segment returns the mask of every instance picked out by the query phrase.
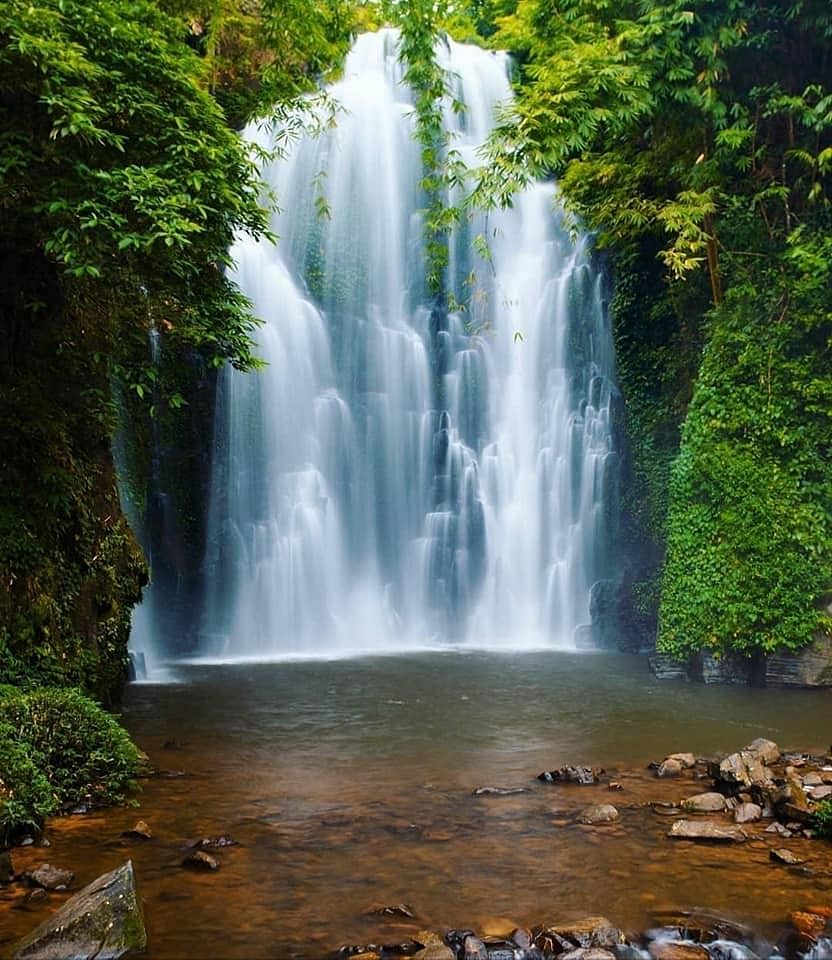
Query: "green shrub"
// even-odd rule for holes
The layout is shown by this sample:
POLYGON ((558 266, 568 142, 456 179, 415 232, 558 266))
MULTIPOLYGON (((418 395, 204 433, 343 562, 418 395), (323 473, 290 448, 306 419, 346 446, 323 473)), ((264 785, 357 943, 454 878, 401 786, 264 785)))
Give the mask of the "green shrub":
POLYGON ((0 722, 0 848, 11 843, 18 834, 39 828, 44 818, 57 808, 57 799, 46 777, 33 759, 29 745, 17 739, 15 729, 9 724, 0 722))
POLYGON ((41 689, 0 698, 0 820, 0 840, 5 842, 17 832, 40 826, 44 817, 62 805, 73 805, 81 802, 114 803, 124 800, 134 778, 140 753, 117 721, 93 701, 74 690, 41 689))
POLYGON ((815 833, 819 837, 832 841, 832 799, 827 799, 822 801, 812 815, 812 827, 815 833))

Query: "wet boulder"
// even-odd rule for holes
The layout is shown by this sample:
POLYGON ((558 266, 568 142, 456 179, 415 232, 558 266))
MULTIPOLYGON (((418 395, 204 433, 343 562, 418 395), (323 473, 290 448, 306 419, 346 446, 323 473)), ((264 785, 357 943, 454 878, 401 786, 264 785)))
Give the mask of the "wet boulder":
POLYGON ((770 740, 763 738, 757 738, 744 748, 744 752, 750 753, 756 755, 764 765, 770 765, 777 762, 781 758, 781 753, 777 744, 770 740))
POLYGON ((665 758, 665 761, 670 760, 674 760, 679 762, 683 768, 688 769, 695 767, 696 763, 696 758, 693 753, 685 752, 683 753, 674 753, 665 758))
POLYGON ((758 754, 751 751, 739 751, 716 763, 709 764, 708 771, 714 781, 714 785, 718 790, 733 794, 755 787, 759 789, 765 789, 773 785, 773 778, 758 754))
POLYGON ((182 862, 183 867, 193 870, 204 871, 215 871, 219 869, 219 863, 216 858, 208 854, 201 850, 198 850, 187 855, 182 862))
POLYGON ((798 856, 787 848, 777 848, 770 850, 769 856, 773 861, 790 866, 796 866, 805 863, 805 859, 798 856))
POLYGON ((456 960, 456 953, 448 946, 440 942, 428 944, 421 950, 414 954, 414 960, 456 960))
POLYGON ((598 784, 605 771, 602 769, 583 766, 574 766, 568 765, 548 771, 545 771, 538 775, 537 779, 547 783, 560 784, 593 785, 598 784))
POLYGON ((579 819, 582 824, 595 825, 615 822, 620 819, 620 814, 616 807, 610 804, 598 804, 587 808, 581 814, 579 819))
POLYGON ((708 813, 723 812, 726 808, 726 799, 722 794, 715 792, 706 792, 683 800, 681 806, 686 812, 697 813, 708 813))
POLYGON ((132 829, 125 831, 120 835, 125 839, 148 840, 154 838, 150 826, 143 820, 139 820, 132 829))
POLYGON ((220 835, 212 837, 204 837, 197 842, 196 846, 201 849, 221 849, 238 845, 238 841, 228 835, 220 835))
POLYGON ((489 960, 487 949, 483 941, 474 935, 470 935, 465 938, 462 947, 462 955, 463 960, 489 960))
POLYGON ((564 949, 581 948, 612 948, 625 942, 624 934, 605 917, 587 917, 573 922, 550 924, 533 930, 534 944, 547 953, 561 953, 564 949))
POLYGON ((374 904, 366 908, 361 912, 365 916, 373 916, 412 919, 416 916, 413 909, 410 905, 403 903, 397 903, 395 904, 374 904))
POLYGON ((47 890, 66 890, 74 879, 75 875, 73 871, 56 867, 45 862, 35 869, 24 874, 24 878, 30 885, 40 887, 47 890))
POLYGON ((674 778, 682 776, 685 766, 679 759, 671 757, 664 759, 655 771, 658 778, 674 778))
POLYGON ((116 960, 132 952, 144 951, 147 938, 139 899, 137 894, 132 863, 128 860, 124 865, 98 878, 71 898, 57 911, 18 944, 12 960, 116 960))
POLYGON ((715 843, 737 843, 747 841, 747 834, 740 827, 733 825, 724 825, 715 821, 702 821, 680 820, 674 823, 668 835, 670 838, 715 843))
POLYGON ((483 786, 475 789, 471 794, 476 797, 489 796, 511 796, 528 792, 528 788, 524 787, 509 787, 483 786))
POLYGON ((763 811, 759 805, 752 802, 742 802, 734 809, 734 821, 739 824, 746 823, 755 822, 761 819, 763 811))

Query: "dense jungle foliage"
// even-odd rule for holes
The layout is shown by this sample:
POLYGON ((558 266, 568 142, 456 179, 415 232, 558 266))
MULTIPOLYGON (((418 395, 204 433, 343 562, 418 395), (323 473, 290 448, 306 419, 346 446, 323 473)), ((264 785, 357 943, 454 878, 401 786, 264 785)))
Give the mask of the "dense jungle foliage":
MULTIPOLYGON (((423 151, 429 286, 441 300, 448 233, 466 210, 446 198, 462 189, 462 169, 441 130, 439 101, 451 87, 435 56, 435 40, 444 32, 511 51, 515 58, 517 102, 503 112, 467 201, 474 207, 507 202, 530 177, 558 176, 564 201, 594 231, 616 281, 613 308, 630 464, 625 491, 630 623, 636 635, 675 655, 797 649, 831 626, 824 608, 832 591, 832 293, 829 192, 832 181, 832 14, 825 0, 626 0, 383 0, 96 0, 5 0, 0 10, 0 452, 5 469, 0 500, 0 683, 79 687, 108 702, 116 699, 125 675, 130 612, 147 577, 143 557, 121 511, 111 451, 118 420, 130 422, 137 441, 128 454, 139 504, 151 422, 172 438, 181 430, 207 435, 211 412, 193 383, 225 363, 256 369, 249 304, 223 272, 235 232, 268 237, 268 202, 257 175, 257 154, 236 131, 251 117, 271 114, 292 137, 302 124, 304 99, 336 70, 354 32, 390 21, 400 26, 407 79, 415 89, 416 132, 423 151), (149 363, 150 339, 162 345, 163 366, 149 363)), ((187 462, 176 468, 192 487, 199 470, 187 462)), ((198 527, 199 504, 189 503, 190 520, 198 527)), ((33 799, 34 821, 49 806, 33 799)))
MULTIPOLYGON (((77 686, 108 702, 116 699, 126 676, 130 613, 147 578, 144 559, 121 511, 111 449, 117 422, 152 400, 162 420, 186 402, 174 377, 161 392, 149 354, 150 334, 162 339, 173 362, 194 356, 210 371, 229 361, 241 368, 256 367, 250 336, 256 322, 244 297, 224 273, 232 238, 239 230, 266 237, 268 217, 254 155, 235 129, 252 113, 289 111, 339 60, 350 38, 349 5, 335 2, 210 3, 140 0, 9 0, 0 6, 0 456, 5 469, 0 497, 0 682, 24 688, 77 686)), ((12 701, 33 712, 0 718, 0 813, 5 837, 82 793, 114 800, 135 757, 107 726, 119 727, 90 702, 52 688, 12 701), (83 753, 107 758, 84 785, 70 784, 48 756, 39 733, 47 721, 48 737, 73 769, 84 770, 83 753)))
POLYGON ((599 245, 611 251, 617 284, 613 310, 632 455, 630 515, 634 540, 655 542, 641 570, 634 571, 634 600, 660 597, 658 648, 683 658, 704 648, 716 653, 797 649, 831 626, 824 609, 832 586, 832 307, 829 191, 832 186, 832 11, 825 2, 746 2, 742 0, 607 3, 596 0, 520 0, 507 16, 498 17, 492 42, 518 55, 518 104, 506 112, 490 144, 478 191, 507 203, 513 190, 531 176, 557 174, 565 200, 597 233, 599 245), (658 581, 663 542, 668 554, 658 581))

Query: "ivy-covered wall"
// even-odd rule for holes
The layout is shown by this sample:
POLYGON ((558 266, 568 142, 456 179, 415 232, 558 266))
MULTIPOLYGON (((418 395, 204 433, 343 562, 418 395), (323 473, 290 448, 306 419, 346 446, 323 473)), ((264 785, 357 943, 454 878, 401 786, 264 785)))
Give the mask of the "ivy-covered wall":
MULTIPOLYGON (((3 482, 0 488, 0 683, 79 685, 109 703, 117 697, 126 673, 127 647, 132 606, 139 600, 146 573, 143 556, 120 510, 110 446, 114 417, 107 366, 96 359, 107 346, 107 334, 74 314, 71 304, 59 304, 49 283, 51 268, 45 261, 36 275, 38 288, 24 291, 31 296, 42 294, 44 308, 34 321, 24 326, 15 312, 0 312, 0 337, 6 346, 0 367, 0 461, 3 465, 3 482)), ((16 275, 6 273, 7 282, 16 275)))

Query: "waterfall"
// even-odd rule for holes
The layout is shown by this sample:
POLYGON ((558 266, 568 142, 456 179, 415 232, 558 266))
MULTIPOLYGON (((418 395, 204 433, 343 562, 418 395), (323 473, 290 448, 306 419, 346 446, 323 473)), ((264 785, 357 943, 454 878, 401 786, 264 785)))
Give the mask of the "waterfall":
MULTIPOLYGON (((339 106, 336 126, 318 137, 304 137, 264 172, 282 207, 272 224, 281 241, 275 246, 241 238, 233 249, 237 280, 263 320, 256 347, 268 366, 262 374, 242 374, 229 367, 220 374, 200 653, 207 656, 265 658, 411 649, 449 643, 483 646, 572 648, 589 623, 592 584, 612 576, 611 543, 615 472, 610 420, 615 368, 601 278, 592 265, 586 238, 573 239, 559 211, 553 184, 535 184, 517 197, 514 207, 464 223, 451 237, 448 288, 465 310, 439 309, 426 291, 420 160, 411 95, 402 83, 394 30, 359 36, 330 95, 339 106), (471 240, 481 233, 489 243, 487 253, 471 240)), ((495 105, 511 97, 506 56, 449 41, 441 52, 463 112, 444 110, 452 145, 469 165, 491 129, 495 105)), ((270 147, 272 134, 254 126, 247 134, 270 147)))

